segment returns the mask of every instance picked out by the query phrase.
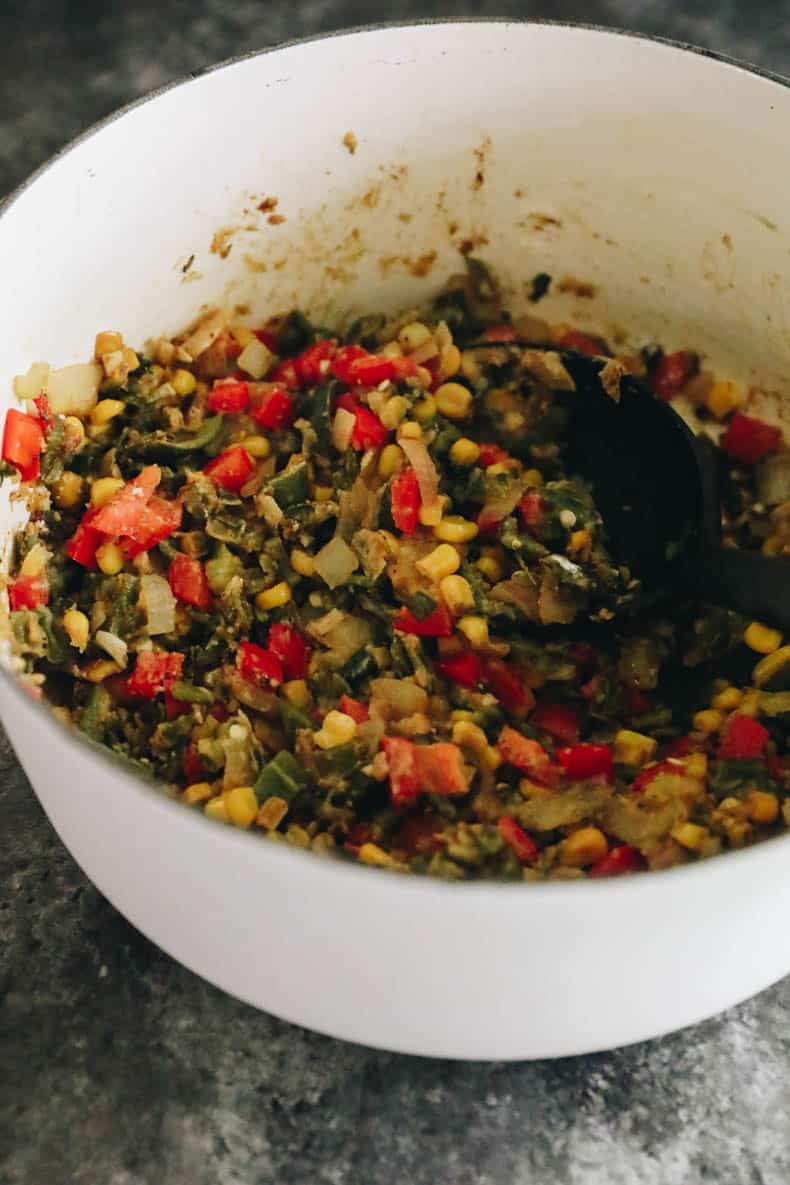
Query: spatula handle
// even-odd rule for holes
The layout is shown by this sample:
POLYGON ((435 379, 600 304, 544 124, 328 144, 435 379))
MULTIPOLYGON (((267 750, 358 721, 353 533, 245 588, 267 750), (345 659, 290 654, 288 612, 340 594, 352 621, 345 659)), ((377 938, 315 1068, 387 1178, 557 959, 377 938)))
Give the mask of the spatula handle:
POLYGON ((703 546, 688 570, 685 582, 689 592, 701 600, 737 611, 748 616, 790 632, 790 561, 740 549, 703 546))

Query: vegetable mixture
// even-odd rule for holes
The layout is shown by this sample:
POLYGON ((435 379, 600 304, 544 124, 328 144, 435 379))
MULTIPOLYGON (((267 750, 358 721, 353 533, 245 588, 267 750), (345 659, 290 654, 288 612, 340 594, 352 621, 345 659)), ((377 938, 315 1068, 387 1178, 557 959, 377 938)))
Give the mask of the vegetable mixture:
MULTIPOLYGON (((609 552, 594 493, 566 468, 563 444, 576 393, 569 362, 580 353, 596 358, 607 390, 626 372, 641 376, 663 400, 680 396, 718 440, 725 542, 790 554, 790 456, 779 429, 745 412, 747 392, 706 372, 690 349, 668 354, 655 344, 619 358, 602 339, 533 316, 511 319, 487 268, 472 258, 429 307, 395 320, 366 315, 342 331, 312 325, 298 310, 252 329, 218 310, 176 340, 160 339, 138 354, 115 332, 98 333, 93 362, 55 370, 38 363, 14 382, 21 408, 8 411, 2 442, 2 474, 18 478, 31 515, 17 535, 7 588, 13 661, 65 721, 164 783, 190 808, 269 838, 371 865, 455 878, 546 879, 607 876, 683 863, 750 843, 790 825, 790 646, 770 627, 712 607, 684 604, 646 615, 633 609, 639 585, 609 552)), ((532 283, 533 302, 546 293, 550 277, 532 283)))

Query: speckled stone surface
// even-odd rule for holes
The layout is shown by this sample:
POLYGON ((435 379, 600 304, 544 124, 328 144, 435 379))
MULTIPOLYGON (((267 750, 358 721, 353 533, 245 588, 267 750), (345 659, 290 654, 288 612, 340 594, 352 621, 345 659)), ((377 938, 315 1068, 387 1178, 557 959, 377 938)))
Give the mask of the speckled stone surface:
MULTIPOLYGON (((786 1185, 790 1180, 790 980, 718 1019, 655 1043, 594 1057, 522 1065, 454 1064, 371 1052, 301 1031, 230 1000, 172 962, 133 930, 91 887, 52 832, 6 742, 0 739, 0 1185, 698 1185, 786 1185)), ((236 53, 306 34, 380 19, 384 10, 365 0, 160 0, 113 6, 94 0, 31 0, 0 5, 0 194, 7 192, 62 143, 113 108, 179 75, 236 53)), ((475 12, 581 20, 629 27, 704 44, 790 74, 790 4, 609 0, 547 4, 390 1, 385 14, 394 19, 475 12)))

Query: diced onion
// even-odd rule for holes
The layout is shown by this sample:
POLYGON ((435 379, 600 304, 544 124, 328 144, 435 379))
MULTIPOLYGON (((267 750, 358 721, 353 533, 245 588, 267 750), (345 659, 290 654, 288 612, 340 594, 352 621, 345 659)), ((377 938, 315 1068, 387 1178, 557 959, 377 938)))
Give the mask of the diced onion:
POLYGON ((85 415, 90 412, 97 402, 99 385, 103 378, 103 368, 98 362, 71 365, 50 372, 47 381, 47 396, 52 413, 66 415, 85 415))
POLYGON ((318 641, 322 641, 334 629, 346 620, 347 615, 338 609, 333 608, 326 614, 310 623, 307 627, 307 632, 318 641))
POLYGON ((42 391, 46 393, 50 367, 48 363, 42 362, 36 362, 31 365, 26 374, 16 376, 13 380, 13 390, 18 399, 22 401, 35 399, 42 391))
POLYGON ((253 338, 243 350, 236 360, 239 369, 250 375, 253 379, 258 380, 262 378, 270 368, 273 360, 273 354, 258 338, 253 338))
POLYGON ((153 636, 172 632, 175 627, 175 614, 176 602, 167 580, 158 575, 149 574, 141 577, 141 600, 147 616, 147 626, 149 635, 153 636))
POLYGON ((373 705, 389 709, 389 714, 399 717, 425 712, 428 706, 428 694, 422 687, 405 679, 383 677, 372 680, 370 686, 373 705))
POLYGON ((762 461, 757 468, 756 477, 758 497, 766 506, 775 506, 790 500, 790 452, 780 452, 762 461))
POLYGON ((20 576, 27 578, 39 578, 44 576, 51 554, 47 547, 42 542, 37 542, 26 555, 20 567, 20 576))
POLYGON ((410 357, 416 364, 421 365, 433 358, 437 357, 439 350, 433 336, 426 341, 426 342, 411 353, 410 357))
POLYGON ((206 315, 182 343, 182 348, 192 359, 196 358, 209 348, 224 331, 227 326, 229 319, 226 309, 220 309, 206 315))
POLYGON ((477 521, 480 529, 484 530, 501 522, 510 515, 520 501, 524 491, 522 485, 517 481, 512 481, 503 492, 498 492, 493 496, 486 500, 477 521))
POLYGON ((315 571, 331 589, 335 589, 347 581, 359 565, 359 558, 351 548, 339 535, 335 535, 332 540, 323 547, 314 558, 314 565, 315 571))
POLYGON ((439 480, 435 466, 422 439, 414 439, 400 436, 398 442, 415 471, 420 491, 421 502, 423 511, 427 513, 439 506, 438 492, 439 480))
POLYGON ((117 635, 108 631, 100 630, 95 634, 95 641, 118 665, 122 669, 126 667, 128 658, 128 648, 126 642, 117 635))
POLYGON ((340 408, 336 411, 332 424, 332 441, 335 448, 341 452, 346 452, 349 446, 356 422, 356 418, 354 414, 346 409, 340 408))

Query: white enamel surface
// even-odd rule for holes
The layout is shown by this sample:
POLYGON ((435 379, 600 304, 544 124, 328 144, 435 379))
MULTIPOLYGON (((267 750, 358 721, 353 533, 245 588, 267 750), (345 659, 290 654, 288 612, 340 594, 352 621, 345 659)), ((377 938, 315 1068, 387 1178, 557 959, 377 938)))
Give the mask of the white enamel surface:
MULTIPOLYGON (((0 218, 0 255, 8 281, 0 290, 0 402, 8 406, 12 375, 42 357, 56 365, 87 358, 97 329, 121 328, 131 342, 183 326, 206 303, 248 303, 257 317, 297 302, 322 316, 420 301, 458 266, 457 242, 486 235, 477 253, 494 264, 519 300, 524 280, 541 270, 598 284, 594 301, 557 293, 540 306, 540 315, 706 349, 722 370, 781 391, 790 349, 788 214, 790 90, 734 67, 665 46, 594 31, 506 24, 470 24, 382 30, 308 43, 252 58, 166 92, 88 137, 44 172, 0 218), (255 206, 272 194, 286 222, 271 226, 255 206), (216 231, 236 227, 229 255, 210 253, 216 231), (434 249, 438 258, 422 278, 406 267, 434 249), (340 141, 348 130, 359 140, 353 157, 340 141), (181 269, 193 253, 196 277, 186 282, 181 269)), ((790 971, 788 839, 686 870, 602 884, 519 886, 444 885, 336 865, 218 827, 162 799, 73 741, 34 704, 1 679, 2 720, 55 827, 86 872, 129 919, 176 958, 227 990, 283 1017, 350 1039, 406 1051, 454 1057, 519 1058, 575 1053, 637 1040, 698 1020, 747 996, 790 971)))

